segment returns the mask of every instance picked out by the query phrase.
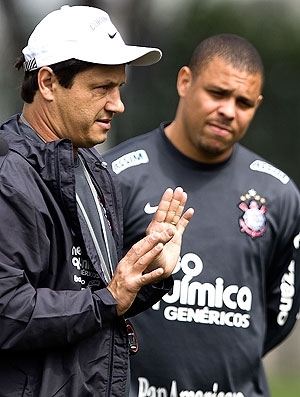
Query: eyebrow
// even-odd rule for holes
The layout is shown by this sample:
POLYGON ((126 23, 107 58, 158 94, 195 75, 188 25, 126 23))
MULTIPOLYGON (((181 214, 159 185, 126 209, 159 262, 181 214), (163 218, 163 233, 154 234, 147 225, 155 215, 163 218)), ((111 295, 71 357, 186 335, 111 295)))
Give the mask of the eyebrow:
MULTIPOLYGON (((233 92, 235 90, 226 89, 219 86, 212 85, 206 87, 206 90, 211 91, 215 91, 227 96, 233 92)), ((249 97, 243 96, 239 96, 235 99, 243 101, 248 104, 252 106, 256 105, 255 104, 255 100, 250 99, 249 97)))

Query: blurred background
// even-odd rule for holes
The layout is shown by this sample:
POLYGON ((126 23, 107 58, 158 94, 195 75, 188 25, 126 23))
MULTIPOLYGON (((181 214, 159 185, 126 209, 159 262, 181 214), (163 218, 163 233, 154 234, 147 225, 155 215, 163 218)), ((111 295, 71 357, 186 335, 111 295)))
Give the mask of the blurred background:
MULTIPOLYGON (((265 65, 266 79, 264 90, 264 100, 243 142, 248 147, 269 160, 290 176, 300 187, 300 0, 96 0, 92 1, 52 0, 0 0, 0 120, 3 121, 12 114, 20 111, 22 106, 19 96, 19 88, 23 72, 17 72, 13 66, 35 25, 49 12, 65 4, 97 6, 108 12, 125 40, 129 44, 152 46, 162 49, 164 56, 158 64, 146 68, 132 67, 127 69, 127 84, 122 90, 122 97, 126 110, 124 114, 116 117, 107 142, 97 148, 100 152, 128 138, 155 128, 162 120, 172 120, 177 105, 176 78, 179 68, 187 63, 194 48, 205 37, 219 33, 234 33, 244 36, 256 46, 262 56, 265 65)), ((266 357, 265 363, 273 397, 300 397, 300 329, 299 324, 286 341, 266 357)))

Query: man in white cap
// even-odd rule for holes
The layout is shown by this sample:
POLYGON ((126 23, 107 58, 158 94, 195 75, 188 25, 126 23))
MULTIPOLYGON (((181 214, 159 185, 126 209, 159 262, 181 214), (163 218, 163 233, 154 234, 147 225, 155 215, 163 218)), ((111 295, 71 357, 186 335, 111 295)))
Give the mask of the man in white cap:
POLYGON ((193 209, 184 210, 187 197, 182 188, 167 189, 149 226, 147 236, 141 240, 122 259, 122 216, 121 197, 114 178, 93 146, 105 141, 114 115, 125 111, 120 96, 120 88, 125 82, 125 65, 147 65, 157 62, 161 56, 160 50, 126 45, 107 14, 102 10, 86 6, 64 7, 47 15, 34 30, 15 67, 26 70, 20 93, 24 101, 22 114, 14 115, 1 126, 0 137, 6 140, 10 148, 0 155, 0 219, 1 223, 0 274, 1 283, 0 302, 0 396, 18 396, 45 397, 55 396, 78 397, 92 396, 121 397, 127 394, 129 353, 137 348, 133 329, 128 318, 150 307, 162 297, 172 286, 171 274, 178 260, 182 235, 193 214, 193 209))

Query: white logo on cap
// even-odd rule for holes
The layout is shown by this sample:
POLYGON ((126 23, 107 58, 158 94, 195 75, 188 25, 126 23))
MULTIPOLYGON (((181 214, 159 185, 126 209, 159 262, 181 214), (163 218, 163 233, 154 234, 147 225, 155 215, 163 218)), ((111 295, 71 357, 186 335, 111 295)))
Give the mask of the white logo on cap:
POLYGON ((116 32, 113 34, 108 33, 109 37, 112 39, 116 36, 117 32, 116 32))
POLYGON ((94 30, 102 24, 108 22, 109 20, 106 16, 103 16, 99 17, 93 21, 90 25, 91 29, 94 30))

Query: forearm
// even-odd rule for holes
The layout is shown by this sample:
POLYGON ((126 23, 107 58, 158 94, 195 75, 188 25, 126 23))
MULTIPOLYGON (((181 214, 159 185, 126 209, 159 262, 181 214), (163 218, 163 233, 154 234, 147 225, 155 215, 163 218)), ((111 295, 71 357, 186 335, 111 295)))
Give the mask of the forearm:
POLYGON ((62 291, 55 291, 45 288, 34 289, 21 271, 14 269, 14 275, 10 272, 10 277, 1 277, 0 318, 0 350, 31 350, 48 347, 58 347, 68 345, 82 339, 94 332, 101 331, 101 327, 104 323, 112 320, 117 317, 115 300, 106 288, 98 291, 93 295, 89 289, 77 291, 66 290, 62 291))

